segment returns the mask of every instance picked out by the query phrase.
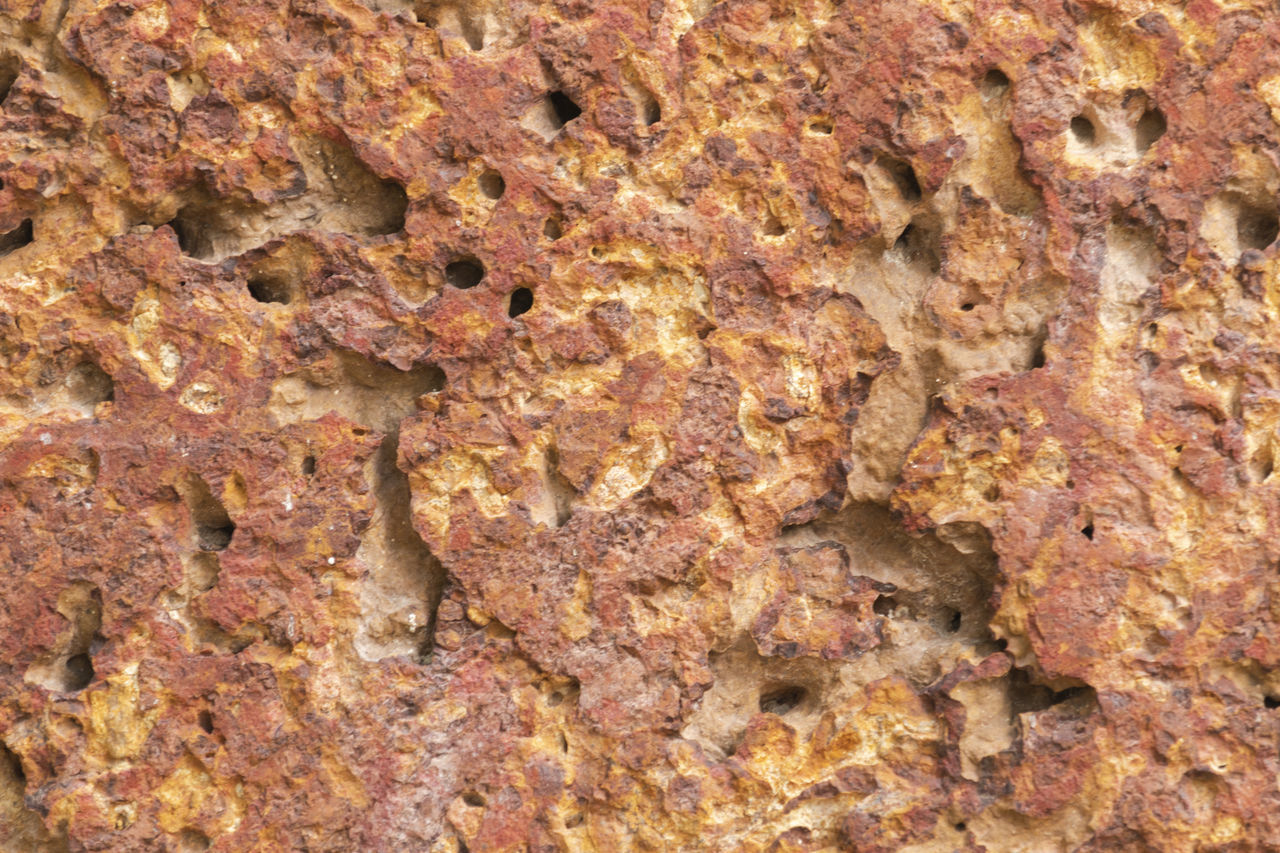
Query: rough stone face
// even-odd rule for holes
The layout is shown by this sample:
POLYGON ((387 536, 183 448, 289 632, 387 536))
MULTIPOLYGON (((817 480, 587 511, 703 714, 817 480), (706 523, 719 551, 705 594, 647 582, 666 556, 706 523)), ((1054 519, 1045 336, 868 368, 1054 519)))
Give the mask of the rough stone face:
POLYGON ((1280 441, 1280 20, 1271 4, 958 0, 419 0, 0 0, 0 849, 8 851, 1244 851, 1280 849, 1280 476, 1272 472, 1280 441))

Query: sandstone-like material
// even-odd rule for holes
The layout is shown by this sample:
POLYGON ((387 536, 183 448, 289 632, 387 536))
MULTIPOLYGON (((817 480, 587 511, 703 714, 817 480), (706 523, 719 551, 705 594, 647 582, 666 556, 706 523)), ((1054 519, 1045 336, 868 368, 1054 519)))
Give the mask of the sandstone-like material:
POLYGON ((127 851, 1247 851, 1280 849, 1280 356, 1280 19, 1273 3, 1003 0, 0 0, 0 850, 127 851))

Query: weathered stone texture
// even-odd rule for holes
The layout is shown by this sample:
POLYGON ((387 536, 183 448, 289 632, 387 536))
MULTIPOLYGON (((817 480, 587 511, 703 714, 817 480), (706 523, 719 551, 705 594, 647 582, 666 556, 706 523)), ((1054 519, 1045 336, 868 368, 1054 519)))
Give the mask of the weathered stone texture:
POLYGON ((1280 849, 1280 480, 1272 470, 1280 442, 1280 17, 1271 3, 955 0, 0 0, 0 848, 9 851, 1246 851, 1280 849))

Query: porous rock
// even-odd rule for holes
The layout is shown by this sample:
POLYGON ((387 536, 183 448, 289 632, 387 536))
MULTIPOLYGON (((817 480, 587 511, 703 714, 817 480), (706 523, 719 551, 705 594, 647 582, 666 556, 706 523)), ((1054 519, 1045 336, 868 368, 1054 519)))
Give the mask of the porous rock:
POLYGON ((0 30, 0 846, 9 851, 1186 851, 1274 849, 1280 834, 1277 425, 1279 417, 1280 18, 1260 1, 777 0, 2 0, 0 30))

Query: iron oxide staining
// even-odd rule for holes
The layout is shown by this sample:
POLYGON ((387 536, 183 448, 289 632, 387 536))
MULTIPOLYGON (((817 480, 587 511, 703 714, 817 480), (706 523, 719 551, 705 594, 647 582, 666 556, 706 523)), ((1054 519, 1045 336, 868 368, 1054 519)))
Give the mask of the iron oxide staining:
MULTIPOLYGON (((503 846, 881 849, 1159 844, 1160 828, 1107 837, 1150 813, 1185 815, 1244 848, 1273 828, 1243 793, 1265 789, 1268 755, 1219 775, 1148 739, 1187 744, 1222 710, 1242 722, 1274 712, 1275 678, 1244 679, 1247 712, 1170 651, 1221 640, 1232 653, 1273 664, 1265 620, 1247 610, 1251 545, 1242 535, 1212 537, 1227 512, 1198 496, 1249 467, 1240 502, 1275 486, 1265 359, 1278 187, 1265 168, 1232 163, 1176 100, 1192 44, 1178 17, 1093 11, 1085 22, 1043 4, 978 18, 937 5, 828 5, 805 15, 780 3, 518 4, 503 0, 369 0, 209 11, 208 28, 164 5, 70 7, 51 52, 65 50, 101 90, 92 105, 21 48, 23 75, 3 107, 33 146, 11 146, 5 193, 26 192, 32 233, 14 237, 0 354, 55 343, 84 347, 0 395, 0 428, 48 432, 53 450, 34 461, 10 450, 5 486, 46 478, 44 498, 16 504, 0 493, 0 541, 8 548, 66 507, 86 513, 86 528, 116 512, 152 525, 163 555, 107 543, 120 570, 100 585, 108 614, 128 609, 107 656, 79 638, 47 639, 48 720, 4 735, 31 785, 2 784, 8 802, 32 802, 73 848, 255 849, 285 839, 315 849, 503 846), (129 784, 150 795, 122 802, 116 766, 50 772, 45 757, 94 727, 103 700, 152 727, 145 755, 128 755, 129 784), (1127 431, 1114 414, 1172 409, 1161 435, 1194 421, 1201 438, 1179 437, 1177 458, 1125 472, 1144 495, 1097 495, 1146 426, 1127 431), (1192 565, 1116 566, 1115 552, 1150 554, 1185 506, 1197 522, 1176 555, 1213 544, 1218 605, 1192 565), (1159 522, 1120 514, 1156 493, 1150 472, 1176 472, 1159 522), (1110 421, 1037 434, 1034 422, 1078 424, 1081 411, 1106 398, 1110 421), (1112 731, 1139 731, 1132 755, 1091 753, 1112 731), (189 442, 155 477, 139 449, 189 442), (194 375, 226 379, 224 397, 187 396, 194 375), (173 220, 173 235, 129 231, 128 222, 173 220), (88 442, 121 434, 104 459, 89 458, 88 442), (1106 647, 1123 613, 1132 649, 1106 647), (78 290, 49 283, 75 263, 78 290), (1026 544, 1052 537, 1059 554, 1035 554, 1026 544), (1208 170, 1178 160, 1201 144, 1208 170), (1167 687, 1178 702, 1142 704, 1167 687)), ((1207 90, 1241 126, 1233 152, 1270 138, 1267 91, 1248 56, 1220 62, 1235 78, 1207 90)), ((19 719, 39 685, 12 691, 0 715, 19 719)), ((1250 734, 1226 745, 1233 757, 1265 742, 1250 734)))

